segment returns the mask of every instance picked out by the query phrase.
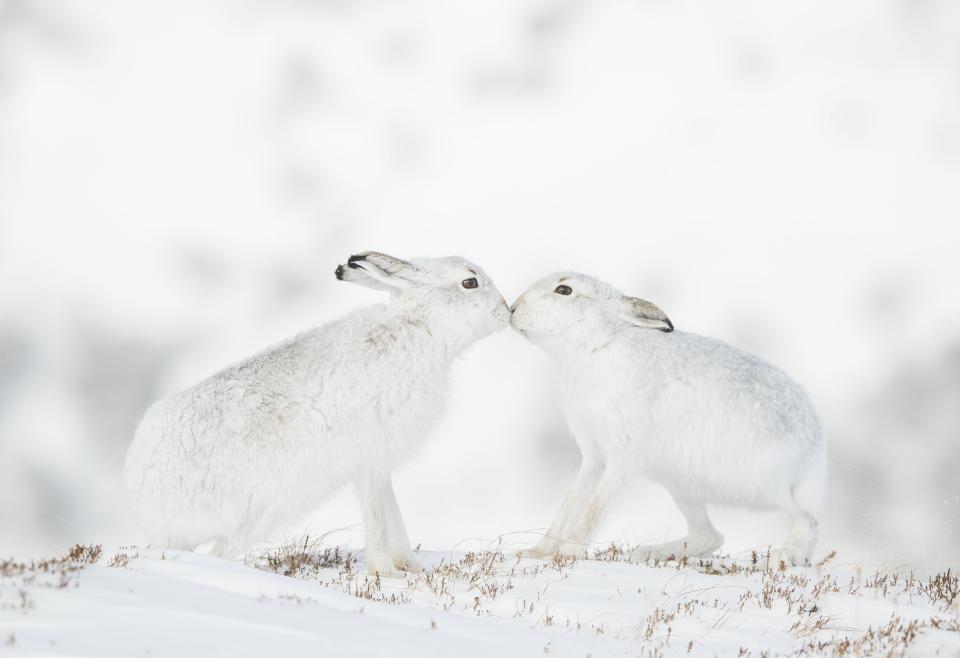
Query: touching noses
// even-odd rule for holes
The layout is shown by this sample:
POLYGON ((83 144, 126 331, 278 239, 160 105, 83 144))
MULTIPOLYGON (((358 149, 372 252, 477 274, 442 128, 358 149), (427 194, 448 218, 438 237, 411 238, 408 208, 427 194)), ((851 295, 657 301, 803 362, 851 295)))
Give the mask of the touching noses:
POLYGON ((500 295, 500 300, 495 309, 494 314, 498 321, 509 323, 510 322, 511 314, 505 299, 500 295))

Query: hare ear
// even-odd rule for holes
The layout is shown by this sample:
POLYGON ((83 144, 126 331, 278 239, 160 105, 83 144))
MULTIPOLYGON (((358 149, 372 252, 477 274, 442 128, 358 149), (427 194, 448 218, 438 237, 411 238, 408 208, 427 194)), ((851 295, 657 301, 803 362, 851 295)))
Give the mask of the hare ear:
POLYGON ((401 259, 377 252, 365 252, 360 254, 351 255, 345 265, 338 265, 335 274, 339 280, 350 281, 369 288, 388 291, 394 291, 408 288, 410 284, 408 277, 416 271, 415 265, 401 259))
POLYGON ((622 310, 620 317, 631 324, 641 327, 658 329, 665 332, 671 332, 674 328, 672 322, 661 309, 651 302, 634 297, 624 296, 622 302, 622 310))

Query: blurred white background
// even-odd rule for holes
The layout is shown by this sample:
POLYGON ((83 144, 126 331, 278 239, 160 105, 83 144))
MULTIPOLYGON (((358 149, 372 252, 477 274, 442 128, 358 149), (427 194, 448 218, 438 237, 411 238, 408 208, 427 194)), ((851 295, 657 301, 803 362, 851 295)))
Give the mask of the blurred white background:
MULTIPOLYGON (((575 269, 597 275, 664 308, 680 329, 713 335, 776 362, 806 386, 822 415, 831 445, 830 501, 820 549, 840 548, 842 560, 935 567, 960 559, 960 271, 960 4, 947 0, 855 0, 850 2, 498 0, 223 0, 0 0, 0 554, 46 550, 77 542, 139 541, 126 512, 118 470, 137 419, 150 402, 290 334, 380 299, 376 293, 335 281, 333 267, 352 252, 374 249, 404 257, 461 254, 483 265, 510 301, 548 270, 575 269)), ((412 540, 433 549, 480 545, 499 536, 519 547, 548 523, 578 464, 544 357, 517 335, 505 331, 479 344, 458 363, 448 416, 418 459, 395 480, 412 540)), ((662 490, 646 484, 629 491, 600 540, 657 541, 682 533, 683 522, 662 490)), ((779 538, 778 517, 720 509, 717 522, 735 552, 779 538)), ((340 528, 329 540, 362 546, 358 512, 346 491, 304 525, 315 534, 340 528)))

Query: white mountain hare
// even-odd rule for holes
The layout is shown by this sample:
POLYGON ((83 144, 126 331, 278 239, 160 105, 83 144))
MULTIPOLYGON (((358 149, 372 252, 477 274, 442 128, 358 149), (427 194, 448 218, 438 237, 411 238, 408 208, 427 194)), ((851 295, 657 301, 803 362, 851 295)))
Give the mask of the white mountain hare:
POLYGON ((508 325, 509 308, 482 269, 459 257, 405 261, 375 251, 353 256, 336 270, 336 278, 391 293, 389 303, 365 308, 307 332, 217 374, 191 388, 155 403, 142 419, 126 457, 125 477, 139 515, 153 542, 170 547, 191 548, 215 539, 213 552, 231 557, 244 551, 276 525, 303 515, 344 484, 353 483, 359 495, 366 535, 366 564, 369 572, 419 571, 391 485, 391 470, 421 444, 441 412, 451 363, 468 345, 508 325))
POLYGON ((619 486, 636 472, 666 486, 689 525, 686 538, 664 544, 637 548, 631 557, 635 560, 712 554, 724 540, 711 523, 704 504, 711 503, 786 510, 792 519, 792 532, 775 557, 795 564, 809 560, 815 544, 825 478, 825 444, 814 408, 800 387, 778 368, 717 340, 674 330, 669 318, 652 303, 627 296, 595 278, 575 273, 557 273, 540 280, 512 305, 512 325, 548 353, 560 368, 565 413, 582 455, 580 470, 547 534, 524 555, 583 554, 596 525, 619 486))

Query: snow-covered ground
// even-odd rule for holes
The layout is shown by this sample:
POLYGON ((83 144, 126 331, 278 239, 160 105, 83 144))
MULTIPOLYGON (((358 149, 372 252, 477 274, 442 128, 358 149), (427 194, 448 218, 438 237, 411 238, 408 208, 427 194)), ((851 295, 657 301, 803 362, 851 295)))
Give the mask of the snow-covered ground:
MULTIPOLYGON (((151 402, 290 335, 381 297, 334 280, 332 269, 350 253, 373 248, 402 256, 464 254, 484 266, 510 301, 548 270, 589 271, 662 306, 681 329, 713 335, 776 363, 806 387, 823 416, 831 450, 831 504, 824 525, 825 543, 863 559, 920 565, 946 562, 960 540, 957 433, 960 386, 960 306, 957 301, 960 188, 960 2, 865 2, 642 2, 550 0, 313 2, 0 0, 0 554, 27 555, 77 541, 128 543, 140 540, 125 512, 118 471, 137 420, 151 402)), ((396 488, 412 537, 445 548, 465 537, 490 537, 547 524, 578 464, 545 361, 522 337, 504 332, 475 346, 455 371, 449 412, 427 448, 397 476, 396 488)), ((631 497, 600 533, 606 541, 655 542, 678 533, 683 522, 664 492, 648 489, 631 497)), ((749 534, 765 524, 723 510, 719 524, 734 552, 766 540, 749 534)), ((312 527, 318 534, 360 518, 346 494, 319 509, 312 527)))
POLYGON ((960 579, 950 571, 925 580, 895 572, 876 572, 827 554, 818 566, 784 569, 753 556, 687 564, 640 565, 625 563, 615 547, 593 555, 597 559, 540 561, 517 558, 501 545, 477 553, 420 551, 426 571, 400 579, 377 578, 364 572, 362 557, 305 541, 306 550, 292 545, 239 563, 203 554, 141 547, 77 547, 72 558, 0 563, 0 654, 48 656, 397 656, 681 656, 788 656, 793 655, 960 656, 960 579))

